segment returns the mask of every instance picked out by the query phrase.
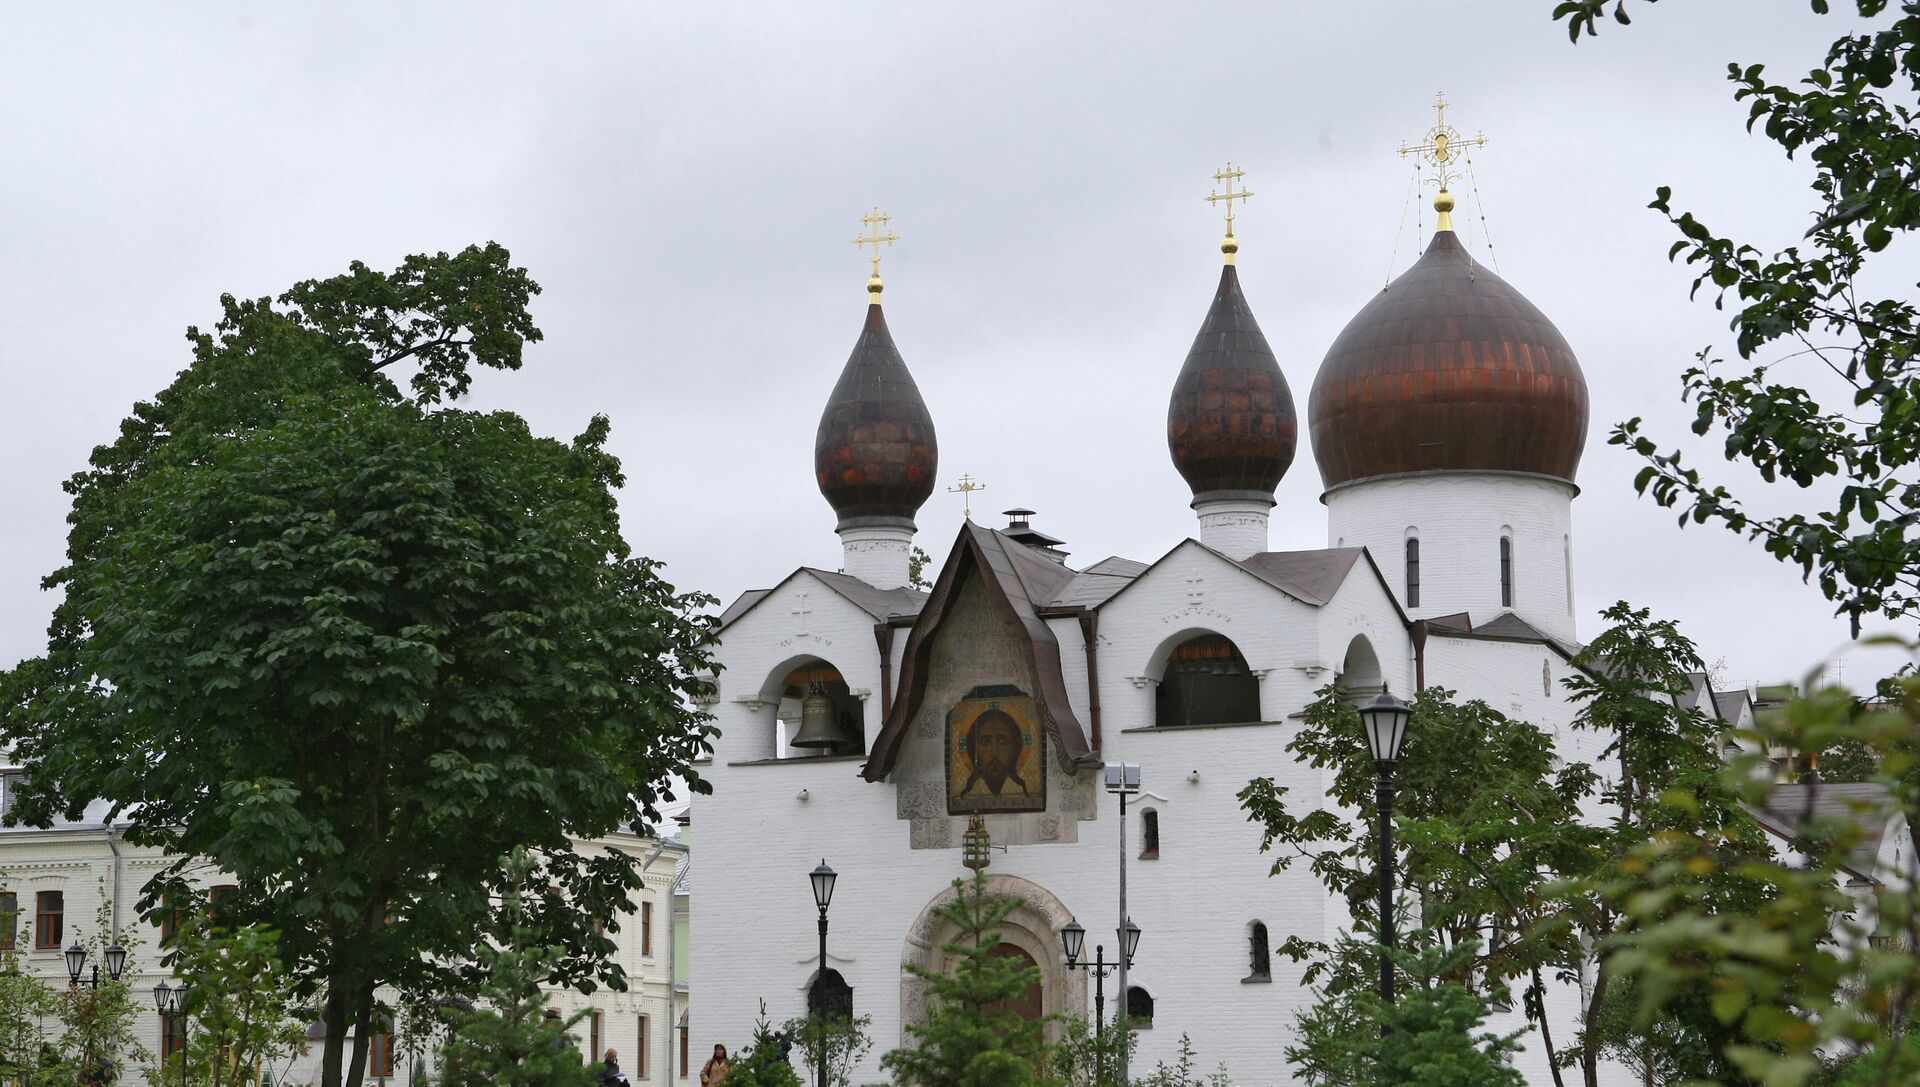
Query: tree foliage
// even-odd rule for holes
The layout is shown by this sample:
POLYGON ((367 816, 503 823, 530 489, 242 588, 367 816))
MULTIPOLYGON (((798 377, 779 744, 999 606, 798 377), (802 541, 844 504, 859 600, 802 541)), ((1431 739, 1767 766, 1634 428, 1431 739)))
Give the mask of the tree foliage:
MULTIPOLYGON (((1321 1000, 1296 1016, 1297 1040, 1286 1048, 1286 1058, 1307 1083, 1316 1087, 1524 1087, 1525 1081, 1511 1062, 1520 1049, 1518 1034, 1501 1035, 1484 1029, 1490 1010, 1486 999, 1458 981, 1473 960, 1475 945, 1468 941, 1447 949, 1436 945, 1392 952, 1398 972, 1412 982, 1393 1004, 1384 1004, 1375 990, 1364 986, 1323 993, 1321 1000)), ((1379 945, 1345 941, 1334 952, 1343 959, 1371 961, 1379 945)))
POLYGON ((1040 968, 992 952, 1002 942, 997 926, 1019 906, 1018 900, 986 893, 984 871, 977 871, 971 883, 955 880, 955 895, 934 912, 958 929, 958 939, 941 947, 952 967, 950 973, 936 972, 911 964, 906 969, 927 983, 927 1022, 908 1024, 909 1044, 886 1054, 882 1061, 901 1087, 1044 1087, 1053 1083, 1042 1021, 1029 1020, 1008 1005, 1041 980, 1040 968))
POLYGON ((188 986, 187 1014, 193 1025, 184 1050, 148 1076, 154 1087, 183 1083, 200 1087, 239 1087, 256 1083, 262 1070, 276 1068, 276 1062, 306 1049, 306 1027, 292 983, 278 955, 279 934, 258 926, 218 927, 203 916, 188 918, 179 930, 171 968, 188 986))
MULTIPOLYGON (((1864 28, 1835 39, 1819 66, 1794 84, 1774 82, 1762 64, 1728 65, 1735 100, 1748 105, 1747 126, 1813 166, 1811 206, 1790 227, 1805 236, 1776 253, 1717 234, 1702 215, 1674 209, 1671 188, 1660 187, 1651 207, 1669 219, 1679 235, 1667 255, 1697 270, 1693 291, 1712 290, 1717 308, 1731 308, 1735 350, 1747 371, 1733 371, 1709 347, 1683 376, 1683 396, 1696 406, 1694 433, 1723 435, 1726 458, 1749 463, 1769 482, 1788 481, 1802 488, 1835 481, 1831 505, 1810 499, 1804 512, 1764 516, 1645 434, 1638 418, 1617 426, 1610 439, 1646 460, 1635 485, 1665 507, 1681 509, 1681 523, 1711 521, 1760 540, 1773 556, 1799 566, 1855 625, 1874 614, 1896 619, 1920 613, 1920 492, 1920 320, 1912 296, 1879 295, 1874 259, 1920 226, 1920 4, 1854 0, 1864 28), (1830 375, 1838 398, 1814 386, 1820 374, 1830 375)), ((1574 40, 1597 33, 1608 10, 1622 25, 1630 21, 1625 0, 1566 0, 1553 9, 1574 40)), ((1811 0, 1814 12, 1828 13, 1829 0, 1811 0)))
POLYGON ((788 1020, 783 1029, 804 1068, 818 1068, 824 1055, 827 1087, 852 1087, 855 1067, 872 1048, 871 1016, 852 1017, 821 1013, 788 1020))
POLYGON ((213 331, 189 330, 194 360, 66 485, 73 498, 67 563, 45 583, 61 591, 45 655, 0 676, 0 733, 28 769, 15 819, 40 824, 103 797, 131 824, 128 840, 164 849, 179 860, 147 887, 142 906, 194 900, 181 872, 207 857, 239 885, 222 910, 281 932, 280 951, 300 992, 323 1004, 323 1085, 358 1084, 377 986, 441 991, 474 984, 474 944, 508 887, 496 860, 520 844, 533 847, 535 863, 519 890, 542 941, 576 949, 550 963, 559 982, 624 985, 609 936, 591 921, 630 911, 638 862, 616 850, 583 856, 569 842, 653 822, 674 774, 705 790, 688 768, 713 731, 689 700, 706 689, 707 597, 677 594, 622 538, 613 491, 623 482, 600 417, 569 444, 535 436, 518 416, 444 407, 468 389, 474 367, 518 369, 523 345, 540 337, 525 308, 539 287, 496 245, 409 259, 391 274, 354 264, 346 275, 300 283, 275 300, 225 300, 213 331), (414 368, 405 392, 391 375, 400 364, 414 368))

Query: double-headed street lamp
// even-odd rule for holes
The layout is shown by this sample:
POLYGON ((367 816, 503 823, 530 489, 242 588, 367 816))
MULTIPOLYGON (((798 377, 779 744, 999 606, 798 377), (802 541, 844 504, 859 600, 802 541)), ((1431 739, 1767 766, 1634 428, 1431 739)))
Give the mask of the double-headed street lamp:
MULTIPOLYGON (((82 973, 86 966, 89 951, 77 941, 63 952, 69 976, 70 986, 75 987, 82 985, 82 973)), ((124 969, 128 951, 116 941, 104 951, 103 956, 106 962, 110 981, 118 982, 124 969)), ((100 968, 96 963, 92 969, 90 977, 85 983, 96 990, 100 984, 100 968)))
POLYGON ((162 1028, 170 1033, 174 1022, 179 1022, 181 1029, 181 1035, 179 1052, 181 1060, 181 1085, 185 1087, 187 1074, 185 1049, 186 1035, 186 1006, 190 988, 184 980, 177 986, 171 987, 163 980, 155 985, 153 993, 156 1009, 168 1019, 162 1028))
MULTIPOLYGON (((823 992, 827 967, 828 910, 837 879, 837 873, 823 860, 810 874, 813 895, 818 909, 819 969, 815 982, 815 992, 823 992)), ((816 1087, 826 1087, 827 1067, 827 1054, 823 1036, 815 1040, 816 1060, 816 1087)), ((815 1007, 808 1009, 816 1015, 824 1014, 824 1008, 815 1007)))
POLYGON ((1379 993, 1384 1004, 1394 1003, 1394 976, 1390 950, 1395 946, 1394 899, 1394 857, 1392 811, 1394 797, 1393 770, 1402 750, 1412 712, 1407 703, 1384 690, 1359 709, 1376 772, 1376 796, 1379 825, 1379 936, 1381 947, 1379 993))
MULTIPOLYGON (((1128 919, 1122 930, 1121 961, 1109 963, 1104 957, 1104 944, 1097 944, 1095 960, 1089 962, 1080 961, 1086 930, 1075 919, 1062 928, 1060 934, 1068 968, 1084 970, 1094 977, 1096 989, 1095 1084, 1103 1082, 1104 1071, 1102 1067, 1104 1060, 1102 1041, 1104 1020, 1104 979, 1111 973, 1131 963, 1138 945, 1141 930, 1128 919)), ((1123 991, 1120 999, 1126 999, 1123 991)))
MULTIPOLYGON (((1141 792, 1141 769, 1138 763, 1107 763, 1104 768, 1104 783, 1107 791, 1119 798, 1118 838, 1119 842, 1119 923, 1115 932, 1126 949, 1118 964, 1118 985, 1121 1001, 1116 1017, 1116 1024, 1125 1030, 1128 973, 1133 945, 1137 943, 1138 931, 1130 921, 1127 908, 1127 830, 1126 811, 1128 798, 1141 792)), ((1118 1082, 1128 1083, 1128 1059, 1124 1046, 1120 1055, 1118 1082)))

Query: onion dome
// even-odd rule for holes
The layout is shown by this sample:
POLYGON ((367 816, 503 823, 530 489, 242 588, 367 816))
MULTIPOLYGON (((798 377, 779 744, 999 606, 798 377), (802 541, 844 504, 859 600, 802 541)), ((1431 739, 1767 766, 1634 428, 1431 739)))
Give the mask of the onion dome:
POLYGON ((931 416, 891 337, 880 305, 876 274, 863 330, 830 396, 816 433, 815 468, 819 488, 839 517, 838 529, 891 526, 913 529, 913 516, 933 491, 937 470, 937 445, 931 416))
POLYGON ((1196 503, 1235 499, 1272 501, 1272 494, 1293 460, 1297 441, 1297 421, 1292 395, 1283 374, 1242 293, 1232 258, 1237 245, 1230 235, 1223 247, 1228 257, 1211 306, 1176 381, 1169 404, 1167 434, 1173 462, 1194 493, 1196 503))
POLYGON ((1420 259, 1357 313, 1330 347, 1315 380, 1309 403, 1311 442, 1326 488, 1380 476, 1435 471, 1492 471, 1534 474, 1573 482, 1588 430, 1589 399, 1581 368, 1563 336, 1535 306, 1488 268, 1474 260, 1450 227, 1451 195, 1440 193, 1441 226, 1420 259))

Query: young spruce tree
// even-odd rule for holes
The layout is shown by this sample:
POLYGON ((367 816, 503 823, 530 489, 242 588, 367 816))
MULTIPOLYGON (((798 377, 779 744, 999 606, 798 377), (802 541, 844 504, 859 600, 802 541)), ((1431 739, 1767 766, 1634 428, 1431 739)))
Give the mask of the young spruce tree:
POLYGON ((913 1043, 886 1055, 881 1064, 895 1075, 897 1087, 1049 1087, 1054 1082, 1043 1074, 1048 1056, 1043 1021, 1028 1020, 1006 1005, 1042 979, 1039 969, 992 953, 1001 941, 997 927, 1018 905, 1018 900, 986 894, 984 873, 977 873, 971 885, 955 880, 956 896, 936 913, 959 929, 959 938, 941 949, 954 964, 951 975, 909 965, 908 969, 928 983, 928 1022, 906 1027, 913 1043))

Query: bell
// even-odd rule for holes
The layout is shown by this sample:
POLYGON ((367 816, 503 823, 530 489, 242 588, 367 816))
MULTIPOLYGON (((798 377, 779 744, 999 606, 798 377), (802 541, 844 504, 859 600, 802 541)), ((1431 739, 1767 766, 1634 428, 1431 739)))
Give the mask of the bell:
POLYGON ((853 738, 841 727, 836 718, 833 700, 816 685, 802 701, 802 719, 800 729, 789 742, 789 746, 807 748, 831 748, 850 742, 853 738))

